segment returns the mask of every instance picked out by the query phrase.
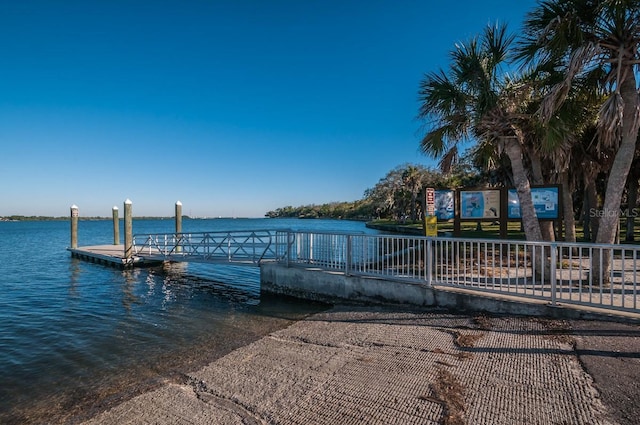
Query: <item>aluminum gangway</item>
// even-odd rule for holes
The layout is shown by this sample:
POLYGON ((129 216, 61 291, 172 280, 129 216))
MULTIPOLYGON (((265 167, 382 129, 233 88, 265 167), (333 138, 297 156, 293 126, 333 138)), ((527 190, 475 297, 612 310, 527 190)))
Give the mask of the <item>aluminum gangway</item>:
POLYGON ((147 234, 137 234, 133 236, 133 255, 146 261, 200 262, 205 263, 219 263, 254 266, 258 266, 264 261, 276 261, 286 255, 280 247, 287 245, 277 244, 277 238, 287 238, 287 231, 263 230, 238 230, 234 231, 220 231, 147 234))

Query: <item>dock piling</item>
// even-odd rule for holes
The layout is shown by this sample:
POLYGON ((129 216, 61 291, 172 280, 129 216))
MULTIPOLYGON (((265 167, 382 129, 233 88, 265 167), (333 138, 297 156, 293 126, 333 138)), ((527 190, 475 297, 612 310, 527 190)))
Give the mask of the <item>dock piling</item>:
POLYGON ((182 231, 182 203, 178 200, 175 205, 175 229, 176 233, 181 233, 182 231))
POLYGON ((119 227, 118 206, 114 206, 112 209, 113 225, 114 245, 119 245, 120 242, 119 227))
POLYGON ((78 248, 78 223, 79 209, 75 204, 70 207, 70 212, 71 234, 71 241, 70 241, 72 250, 78 248))
POLYGON ((132 200, 126 199, 124 203, 124 229, 125 233, 124 238, 124 258, 129 260, 132 256, 133 252, 133 244, 132 213, 132 200))
MULTIPOLYGON (((176 237, 179 238, 178 234, 182 232, 182 203, 178 200, 175 205, 175 227, 176 237)), ((180 246, 176 246, 176 252, 181 252, 181 248, 180 246)))

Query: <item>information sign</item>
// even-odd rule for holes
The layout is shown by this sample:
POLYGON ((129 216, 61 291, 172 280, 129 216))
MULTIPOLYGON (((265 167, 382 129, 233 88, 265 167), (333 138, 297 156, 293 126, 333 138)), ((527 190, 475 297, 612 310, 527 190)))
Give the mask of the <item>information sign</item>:
POLYGON ((435 189, 433 188, 427 188, 425 189, 426 195, 426 215, 429 216, 434 216, 435 214, 435 189))
MULTIPOLYGON (((531 187, 531 194, 534 207, 538 219, 554 220, 559 218, 559 187, 549 186, 547 187, 531 187)), ((508 219, 521 219, 520 203, 516 189, 509 189, 508 194, 508 219)))
POLYGON ((496 219, 500 218, 500 190, 480 190, 478 191, 460 191, 460 203, 461 201, 460 216, 461 219, 496 219))
POLYGON ((430 216, 427 216, 425 220, 426 227, 425 228, 425 233, 427 237, 437 237, 437 217, 434 215, 430 216))
POLYGON ((453 190, 435 190, 435 214, 438 220, 444 221, 445 220, 450 220, 454 218, 454 201, 455 199, 453 190))

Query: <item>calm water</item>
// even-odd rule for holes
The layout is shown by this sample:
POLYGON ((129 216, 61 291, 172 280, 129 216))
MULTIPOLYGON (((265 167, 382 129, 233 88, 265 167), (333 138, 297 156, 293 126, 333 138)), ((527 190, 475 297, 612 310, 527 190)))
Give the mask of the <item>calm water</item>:
MULTIPOLYGON (((274 297, 261 297, 259 289, 259 273, 256 268, 195 264, 176 264, 163 267, 125 271, 72 259, 66 249, 69 244, 69 222, 0 222, 0 234, 4 248, 0 252, 0 423, 54 423, 75 422, 85 415, 167 381, 181 379, 182 374, 230 351, 322 308, 322 306, 274 297)), ((213 220, 184 220, 184 232, 285 228, 311 230, 368 232, 363 223, 326 220, 217 219, 213 220)), ((111 221, 80 221, 79 226, 79 245, 109 244, 113 241, 111 221)), ((134 220, 134 233, 172 232, 173 220, 134 220)))

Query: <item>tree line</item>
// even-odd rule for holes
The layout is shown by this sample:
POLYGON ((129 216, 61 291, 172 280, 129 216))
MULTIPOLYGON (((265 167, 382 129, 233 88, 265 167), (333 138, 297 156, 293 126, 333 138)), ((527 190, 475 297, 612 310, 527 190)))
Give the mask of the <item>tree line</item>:
POLYGON ((399 221, 410 220, 414 221, 419 220, 423 213, 422 200, 421 194, 426 187, 449 188, 474 187, 491 184, 492 172, 484 172, 473 165, 470 156, 462 158, 445 173, 438 169, 429 168, 418 164, 406 164, 400 165, 391 170, 372 187, 365 190, 362 199, 350 202, 334 202, 322 204, 314 204, 294 207, 288 206, 267 212, 264 216, 273 218, 284 217, 307 218, 327 218, 360 220, 387 219, 399 221))

